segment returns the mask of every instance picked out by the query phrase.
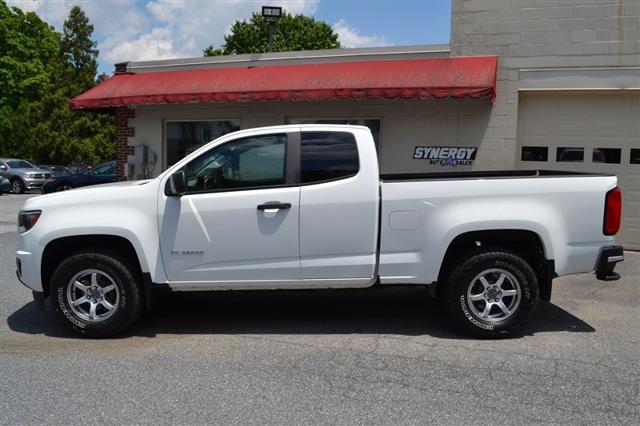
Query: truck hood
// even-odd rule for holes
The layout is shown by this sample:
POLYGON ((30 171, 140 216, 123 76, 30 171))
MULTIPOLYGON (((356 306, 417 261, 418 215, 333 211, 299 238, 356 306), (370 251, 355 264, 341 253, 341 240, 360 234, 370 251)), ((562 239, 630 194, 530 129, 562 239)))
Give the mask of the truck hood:
POLYGON ((132 197, 139 197, 141 192, 155 194, 159 181, 158 179, 147 179, 149 180, 127 181, 103 184, 77 188, 68 191, 58 192, 37 196, 26 200, 21 210, 32 210, 45 208, 49 206, 84 204, 94 202, 126 200, 132 197))

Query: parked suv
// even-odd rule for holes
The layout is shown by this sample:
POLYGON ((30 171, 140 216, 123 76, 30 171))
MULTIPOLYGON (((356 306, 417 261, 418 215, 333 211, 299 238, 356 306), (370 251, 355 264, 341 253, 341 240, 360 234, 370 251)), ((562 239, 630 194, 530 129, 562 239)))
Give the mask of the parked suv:
POLYGON ((51 173, 38 168, 34 165, 26 160, 14 159, 0 159, 0 176, 9 179, 11 186, 11 192, 22 194, 27 190, 32 189, 41 188, 46 181, 51 177, 51 173))

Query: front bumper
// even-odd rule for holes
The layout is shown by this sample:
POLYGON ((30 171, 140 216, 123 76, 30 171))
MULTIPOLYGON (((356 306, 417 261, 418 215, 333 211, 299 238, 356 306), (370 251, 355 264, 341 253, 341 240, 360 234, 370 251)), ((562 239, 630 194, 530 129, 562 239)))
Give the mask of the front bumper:
POLYGON ((25 189, 34 189, 41 188, 48 179, 41 179, 25 178, 23 181, 25 185, 25 189))
POLYGON ((21 284, 30 289, 32 292, 34 303, 37 309, 42 312, 45 310, 44 305, 44 294, 45 293, 33 290, 22 280, 22 276, 21 263, 19 259, 17 259, 17 266, 16 273, 17 277, 21 284))
POLYGON ((595 270, 597 279, 605 281, 612 281, 620 279, 620 275, 614 271, 615 265, 624 260, 623 246, 608 246, 601 250, 595 270))

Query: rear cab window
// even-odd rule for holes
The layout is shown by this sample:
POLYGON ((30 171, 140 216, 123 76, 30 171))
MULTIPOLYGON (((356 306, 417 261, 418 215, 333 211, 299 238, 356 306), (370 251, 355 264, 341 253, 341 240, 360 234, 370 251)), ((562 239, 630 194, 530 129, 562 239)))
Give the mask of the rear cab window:
POLYGON ((359 160, 356 140, 354 134, 347 132, 312 131, 308 132, 302 131, 301 136, 301 184, 312 184, 348 178, 356 175, 359 170, 359 160))

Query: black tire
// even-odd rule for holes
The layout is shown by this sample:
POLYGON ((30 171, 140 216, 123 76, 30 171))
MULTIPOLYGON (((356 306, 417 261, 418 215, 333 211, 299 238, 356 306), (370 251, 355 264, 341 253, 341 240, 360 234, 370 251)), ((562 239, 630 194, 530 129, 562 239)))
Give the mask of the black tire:
POLYGON ((23 181, 19 178, 13 178, 11 181, 11 191, 14 193, 19 194, 23 194, 25 191, 25 185, 23 181))
MULTIPOLYGON (((114 336, 122 332, 132 325, 141 315, 143 308, 142 294, 139 280, 132 265, 116 253, 98 249, 92 249, 78 252, 65 259, 56 269, 51 280, 49 298, 54 309, 63 322, 76 334, 83 337, 96 338, 105 338, 114 336), (118 297, 112 313, 105 320, 96 319, 92 321, 82 317, 73 310, 86 309, 88 302, 78 308, 71 308, 68 293, 73 278, 78 274, 88 270, 96 270, 101 272, 103 284, 109 277, 117 287, 118 297)), ((73 287, 71 291, 83 294, 83 290, 73 287)), ((99 310, 108 311, 105 306, 98 305, 99 310)), ((109 281, 105 282, 110 285, 109 281)))
POLYGON ((528 262, 514 252, 500 248, 480 248, 470 252, 458 260, 445 281, 442 293, 444 308, 457 325, 466 332, 476 337, 487 338, 507 337, 513 330, 524 324, 530 315, 534 312, 537 305, 539 289, 536 275, 528 262), (502 296, 503 290, 501 286, 496 286, 504 274, 503 284, 510 294, 519 290, 519 296, 502 296), (476 297, 484 298, 473 302, 469 297, 471 292, 476 297), (490 285, 486 287, 481 281, 480 275, 490 285), (498 277, 492 282, 488 280, 492 277, 498 277), (487 317, 482 317, 488 307, 487 317), (501 308, 496 302, 496 301, 502 302, 501 308), (503 307, 510 313, 504 312, 503 307))

